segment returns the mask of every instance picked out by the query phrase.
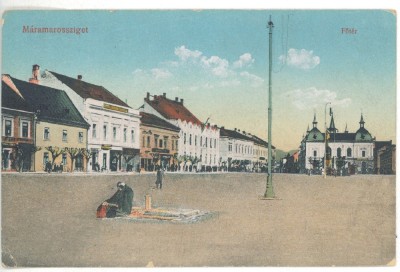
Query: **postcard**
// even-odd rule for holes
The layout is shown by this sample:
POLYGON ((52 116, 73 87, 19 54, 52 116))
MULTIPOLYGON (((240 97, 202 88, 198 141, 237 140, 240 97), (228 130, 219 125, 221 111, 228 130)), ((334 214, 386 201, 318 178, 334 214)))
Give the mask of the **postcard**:
POLYGON ((396 13, 392 10, 292 10, 288 9, 218 10, 149 10, 8 10, 2 16, 2 97, 1 208, 2 265, 7 268, 66 267, 332 267, 394 267, 396 263, 396 13))

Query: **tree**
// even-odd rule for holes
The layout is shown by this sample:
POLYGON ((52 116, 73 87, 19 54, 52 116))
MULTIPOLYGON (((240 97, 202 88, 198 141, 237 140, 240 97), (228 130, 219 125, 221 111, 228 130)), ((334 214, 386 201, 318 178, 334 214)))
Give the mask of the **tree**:
POLYGON ((66 153, 70 156, 71 162, 71 172, 73 172, 75 159, 81 154, 82 150, 82 148, 75 148, 67 147, 64 149, 66 153))
POLYGON ((87 165, 89 161, 92 156, 92 154, 89 149, 83 148, 81 150, 81 154, 82 154, 86 161, 86 171, 87 173, 88 169, 87 165))
POLYGON ((64 149, 62 149, 58 147, 49 146, 44 148, 49 151, 51 153, 52 157, 51 165, 53 169, 53 167, 54 163, 57 157, 59 157, 63 152, 64 154, 64 149))

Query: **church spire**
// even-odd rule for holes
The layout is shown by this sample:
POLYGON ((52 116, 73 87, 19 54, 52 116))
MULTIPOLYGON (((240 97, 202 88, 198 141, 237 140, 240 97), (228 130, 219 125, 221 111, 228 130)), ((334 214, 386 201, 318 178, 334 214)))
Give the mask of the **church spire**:
POLYGON ((335 126, 334 119, 334 117, 332 113, 331 118, 330 125, 328 129, 330 132, 336 132, 337 130, 335 126))
POLYGON ((344 133, 348 133, 347 124, 347 122, 345 128, 344 133))
POLYGON ((316 120, 316 113, 314 113, 313 127, 314 129, 316 127, 318 122, 316 120))
POLYGON ((361 118, 359 124, 360 124, 360 128, 363 128, 365 123, 363 119, 363 114, 361 114, 361 118))

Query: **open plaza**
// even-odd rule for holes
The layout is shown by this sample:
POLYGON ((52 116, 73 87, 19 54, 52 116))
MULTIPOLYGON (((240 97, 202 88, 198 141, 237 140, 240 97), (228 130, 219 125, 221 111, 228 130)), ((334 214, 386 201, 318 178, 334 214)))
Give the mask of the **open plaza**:
POLYGON ((27 267, 138 267, 154 266, 158 267, 207 266, 215 267, 228 266, 385 266, 394 264, 396 243, 396 229, 395 176, 371 175, 356 175, 344 177, 329 177, 288 174, 274 174, 273 183, 277 200, 260 200, 266 189, 266 175, 250 173, 166 174, 162 190, 154 190, 155 174, 40 174, 36 173, 24 174, 8 173, 2 175, 2 241, 3 263, 8 266, 27 267), (134 190, 133 206, 144 207, 146 194, 151 195, 152 206, 173 209, 207 211, 214 215, 203 220, 187 223, 174 223, 167 220, 142 220, 96 219, 96 208, 116 191, 117 181, 123 181, 134 190))

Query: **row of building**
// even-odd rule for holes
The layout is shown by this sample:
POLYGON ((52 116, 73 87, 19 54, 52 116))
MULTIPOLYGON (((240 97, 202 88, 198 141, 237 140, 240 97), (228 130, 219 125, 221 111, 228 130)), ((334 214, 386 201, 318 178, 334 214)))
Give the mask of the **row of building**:
POLYGON ((349 174, 395 174, 396 160, 396 146, 390 141, 377 141, 365 127, 365 123, 362 113, 359 123, 359 127, 356 132, 349 132, 346 125, 344 132, 339 132, 335 125, 333 112, 331 112, 331 117, 330 124, 325 133, 321 132, 316 125, 318 124, 315 114, 312 124, 312 128, 307 130, 301 141, 299 151, 285 158, 284 171, 289 172, 312 173, 320 173, 326 169, 327 173, 330 170, 342 175, 349 174))
POLYGON ((32 76, 28 82, 17 79, 9 75, 2 75, 2 171, 43 171, 50 167, 54 171, 153 171, 158 167, 173 171, 264 171, 267 161, 268 143, 256 136, 237 129, 231 130, 199 120, 184 104, 184 99, 168 99, 165 92, 161 95, 147 95, 140 109, 134 109, 102 86, 85 82, 80 74, 74 78, 51 71, 40 72, 40 65, 33 65, 32 76))

